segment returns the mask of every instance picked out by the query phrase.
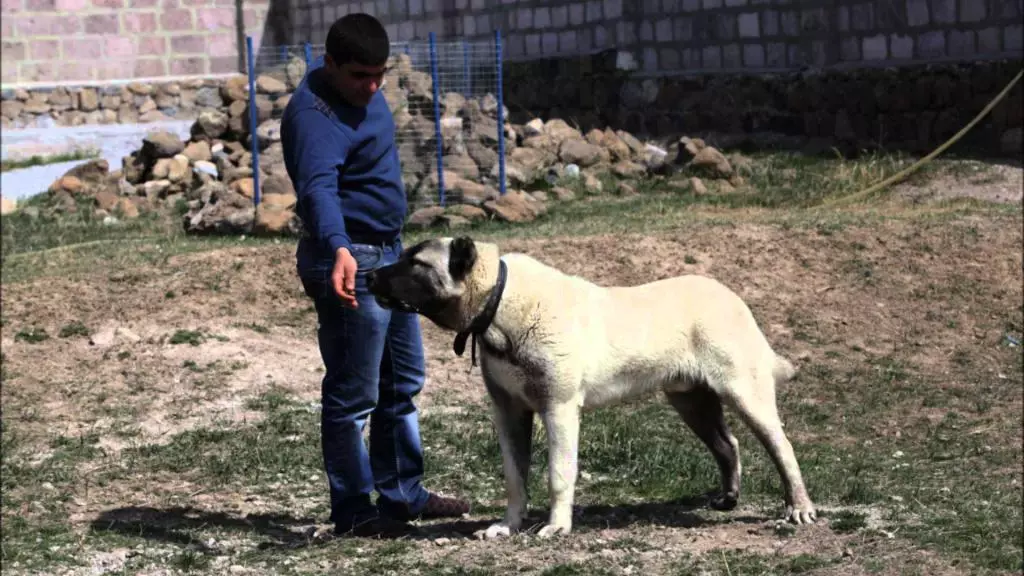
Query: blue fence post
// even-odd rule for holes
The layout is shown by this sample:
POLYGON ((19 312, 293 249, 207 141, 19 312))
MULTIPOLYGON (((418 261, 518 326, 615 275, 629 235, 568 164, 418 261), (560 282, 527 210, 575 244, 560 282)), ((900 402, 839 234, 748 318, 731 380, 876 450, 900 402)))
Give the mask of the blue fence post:
POLYGON ((505 137, 504 126, 503 83, 502 54, 502 46, 500 29, 495 29, 495 38, 496 67, 497 83, 497 115, 499 178, 499 189, 501 195, 505 195, 506 191, 505 137))
POLYGON ((257 128, 258 122, 256 102, 255 74, 253 40, 251 36, 246 36, 247 59, 249 94, 248 100, 249 104, 249 115, 251 150, 252 158, 254 204, 258 205, 260 201, 259 147, 258 143, 257 128))
POLYGON ((431 70, 433 91, 433 102, 435 125, 435 133, 437 145, 437 161, 439 196, 439 203, 443 208, 445 205, 445 188, 443 170, 443 140, 441 126, 440 101, 439 88, 439 78, 437 62, 435 32, 429 32, 429 43, 431 70))
POLYGON ((304 53, 305 61, 307 69, 309 68, 312 62, 311 44, 307 41, 304 46, 304 53))
POLYGON ((467 41, 463 40, 462 45, 463 50, 464 70, 463 69, 464 77, 464 96, 469 97, 472 92, 471 77, 470 54, 469 45, 467 41))

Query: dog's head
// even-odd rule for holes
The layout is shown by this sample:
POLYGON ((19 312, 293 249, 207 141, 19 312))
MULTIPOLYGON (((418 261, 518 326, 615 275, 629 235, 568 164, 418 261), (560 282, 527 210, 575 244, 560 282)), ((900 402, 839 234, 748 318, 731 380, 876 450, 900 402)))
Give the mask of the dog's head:
POLYGON ((428 318, 440 327, 456 331, 464 330, 479 311, 496 280, 499 254, 496 245, 476 242, 467 236, 452 238, 447 237, 425 240, 405 250, 395 263, 371 271, 367 276, 368 289, 382 307, 414 311, 428 318))

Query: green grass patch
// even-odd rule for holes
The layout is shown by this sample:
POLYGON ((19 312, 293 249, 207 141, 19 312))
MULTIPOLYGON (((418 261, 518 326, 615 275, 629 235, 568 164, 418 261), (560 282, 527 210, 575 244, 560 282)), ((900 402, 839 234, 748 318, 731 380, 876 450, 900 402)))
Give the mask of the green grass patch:
POLYGON ((0 161, 0 172, 3 172, 25 168, 66 162, 92 159, 100 157, 100 151, 96 149, 88 148, 86 149, 79 149, 69 152, 47 155, 33 155, 29 157, 0 161))

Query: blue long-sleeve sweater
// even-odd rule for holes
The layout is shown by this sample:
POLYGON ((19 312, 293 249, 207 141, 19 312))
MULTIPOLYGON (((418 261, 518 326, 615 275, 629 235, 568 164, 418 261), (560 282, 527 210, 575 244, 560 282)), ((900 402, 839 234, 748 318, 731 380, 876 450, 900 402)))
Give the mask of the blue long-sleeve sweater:
POLYGON ((290 98, 282 118, 281 135, 285 165, 297 194, 296 212, 309 235, 300 240, 297 253, 299 269, 322 268, 333 264, 336 251, 342 247, 351 248, 352 243, 378 244, 391 242, 399 236, 407 213, 407 205, 396 144, 394 119, 383 94, 378 92, 365 108, 350 105, 338 98, 315 71, 322 67, 322 58, 315 62, 290 98))

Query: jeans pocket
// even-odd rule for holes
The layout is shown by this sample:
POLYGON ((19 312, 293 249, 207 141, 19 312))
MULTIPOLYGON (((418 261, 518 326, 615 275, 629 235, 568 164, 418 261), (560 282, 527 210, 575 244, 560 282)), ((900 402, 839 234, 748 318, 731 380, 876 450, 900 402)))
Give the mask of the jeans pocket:
POLYGON ((361 274, 368 272, 378 266, 382 259, 383 255, 383 249, 378 246, 363 244, 353 244, 350 251, 357 264, 357 273, 361 274))

